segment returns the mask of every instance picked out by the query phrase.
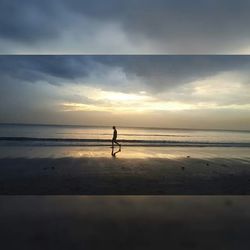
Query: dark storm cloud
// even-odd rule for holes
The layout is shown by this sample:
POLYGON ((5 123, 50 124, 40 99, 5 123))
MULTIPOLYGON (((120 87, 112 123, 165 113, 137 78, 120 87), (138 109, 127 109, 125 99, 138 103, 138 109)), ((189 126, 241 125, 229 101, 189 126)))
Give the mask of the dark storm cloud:
POLYGON ((71 5, 76 10, 86 15, 100 19, 106 19, 120 22, 125 30, 134 38, 134 42, 140 37, 155 41, 157 46, 158 45, 167 51, 179 51, 185 53, 192 51, 222 51, 230 47, 241 45, 245 39, 249 39, 250 33, 248 26, 250 21, 249 12, 250 2, 246 0, 232 1, 234 0, 213 0, 209 1, 205 0, 193 0, 189 1, 181 0, 137 0, 121 1, 111 0, 102 5, 99 1, 92 1, 88 4, 83 1, 71 1, 71 5))
POLYGON ((212 76, 218 73, 228 71, 244 71, 246 74, 250 69, 250 56, 173 56, 169 55, 167 56, 110 56, 100 57, 97 61, 107 64, 121 67, 128 75, 135 75, 143 80, 142 81, 149 85, 157 90, 175 86, 181 84, 212 76))
POLYGON ((6 0, 1 0, 0 3, 1 14, 0 17, 0 33, 2 38, 12 39, 27 43, 31 43, 37 40, 41 39, 45 39, 49 37, 56 37, 58 30, 58 23, 60 18, 56 11, 56 7, 53 3, 54 1, 25 0, 21 2, 17 0, 10 1, 6 0))
MULTIPOLYGON (((240 71, 244 75, 248 75, 250 71, 250 56, 0 56, 0 78, 7 77, 30 82, 45 81, 54 84, 60 84, 72 81, 79 82, 85 82, 80 80, 89 78, 94 75, 98 82, 106 88, 123 88, 122 83, 118 81, 114 84, 104 79, 108 73, 114 69, 120 69, 126 77, 128 82, 136 79, 150 89, 155 92, 168 88, 173 88, 179 85, 206 78, 217 74, 221 72, 240 71)), ((87 84, 91 84, 90 80, 87 84)))
POLYGON ((73 79, 87 75, 91 69, 91 59, 87 56, 73 56, 75 57, 67 56, 0 56, 0 72, 2 77, 7 76, 21 80, 26 81, 33 82, 50 79, 49 82, 51 83, 57 83, 61 82, 56 79, 52 82, 50 82, 51 78, 73 79))
MULTIPOLYGON (((142 51, 140 47, 141 41, 147 41, 151 48, 149 52, 184 53, 229 53, 243 49, 248 46, 250 39, 250 32, 249 28, 250 18, 249 12, 250 6, 250 1, 246 0, 209 0, 130 0, 107 0, 103 1, 97 0, 24 0, 20 2, 19 0, 0 0, 0 38, 7 39, 6 45, 8 40, 16 42, 19 44, 29 45, 43 44, 45 53, 53 53, 50 47, 50 39, 57 39, 60 44, 60 35, 66 30, 80 30, 83 37, 88 36, 91 32, 95 33, 93 24, 93 20, 97 20, 104 25, 108 22, 116 23, 120 25, 129 41, 137 48, 139 53, 143 52, 147 52, 147 48, 142 51), (86 18, 89 18, 87 28, 81 30, 86 18)), ((79 44, 84 52, 94 53, 101 50, 92 48, 92 51, 86 51, 87 44, 79 44)), ((114 53, 123 53, 123 48, 114 49, 114 53)), ((74 51, 73 44, 68 44, 66 49, 74 51)), ((108 37, 108 35, 104 38, 110 41, 111 45, 115 37, 108 37)), ((2 49, 1 53, 8 53, 2 49)), ((105 53, 105 47, 102 52, 105 53)))

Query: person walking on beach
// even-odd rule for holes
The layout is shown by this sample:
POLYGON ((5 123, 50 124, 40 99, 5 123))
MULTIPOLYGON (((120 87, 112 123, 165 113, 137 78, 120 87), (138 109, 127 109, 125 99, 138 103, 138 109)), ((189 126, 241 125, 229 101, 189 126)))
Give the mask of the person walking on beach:
POLYGON ((118 145, 119 147, 120 152, 121 150, 121 143, 120 145, 117 141, 117 131, 115 126, 113 126, 113 131, 114 129, 113 134, 112 143, 112 147, 114 147, 114 143, 118 145))

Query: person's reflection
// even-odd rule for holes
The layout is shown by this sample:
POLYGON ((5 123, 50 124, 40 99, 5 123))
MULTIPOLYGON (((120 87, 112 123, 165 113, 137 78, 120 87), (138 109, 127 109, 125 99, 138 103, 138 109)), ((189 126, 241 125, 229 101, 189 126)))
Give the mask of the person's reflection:
POLYGON ((117 153, 121 152, 121 149, 119 149, 116 151, 115 152, 114 147, 110 147, 112 148, 111 154, 113 158, 114 157, 115 158, 117 153))

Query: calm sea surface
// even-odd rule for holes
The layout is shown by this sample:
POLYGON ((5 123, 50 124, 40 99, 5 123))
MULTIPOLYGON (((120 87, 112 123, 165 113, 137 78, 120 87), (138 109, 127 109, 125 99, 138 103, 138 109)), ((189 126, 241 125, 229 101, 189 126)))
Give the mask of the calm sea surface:
MULTIPOLYGON (((24 145, 33 146, 31 145, 42 146, 67 146, 96 145, 100 146, 109 144, 113 133, 112 127, 80 126, 29 125, 0 125, 0 146, 9 145, 18 145, 19 146, 24 145)), ((118 139, 123 145, 132 146, 140 145, 141 146, 200 146, 245 147, 250 147, 250 131, 234 131, 212 130, 199 130, 175 129, 136 128, 117 127, 118 133, 118 139)))

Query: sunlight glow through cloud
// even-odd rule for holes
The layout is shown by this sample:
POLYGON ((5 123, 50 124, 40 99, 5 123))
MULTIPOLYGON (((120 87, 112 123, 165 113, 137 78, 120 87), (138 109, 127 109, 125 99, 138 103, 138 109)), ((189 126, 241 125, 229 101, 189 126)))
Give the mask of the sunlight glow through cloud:
POLYGON ((96 96, 92 96, 92 99, 97 100, 103 100, 114 101, 123 102, 132 101, 132 102, 136 101, 140 102, 139 101, 153 100, 154 99, 150 97, 145 95, 129 94, 120 92, 108 91, 98 90, 100 91, 96 91, 96 96))
POLYGON ((231 128, 248 129, 250 125, 250 93, 249 82, 250 57, 202 56, 162 56, 60 56, 56 57, 50 56, 22 56, 14 57, 2 56, 0 61, 1 77, 0 91, 1 95, 0 120, 4 122, 63 124, 98 124, 109 125, 117 121, 120 125, 138 126, 191 127, 231 128))
MULTIPOLYGON (((132 113, 139 112, 144 113, 158 111, 172 111, 195 110, 206 110, 233 109, 250 110, 250 104, 246 103, 239 104, 227 103, 226 97, 227 99, 232 100, 242 94, 242 84, 237 82, 233 84, 231 82, 235 80, 232 74, 223 73, 214 77, 193 82, 188 85, 191 90, 191 97, 195 100, 182 100, 177 98, 179 93, 173 93, 172 96, 165 93, 166 98, 169 96, 169 100, 163 99, 164 93, 161 96, 151 95, 145 91, 141 91, 137 94, 133 93, 127 93, 116 91, 109 91, 87 86, 71 86, 71 91, 77 91, 78 95, 82 96, 83 100, 87 98, 90 103, 82 102, 62 102, 59 104, 60 110, 68 112, 87 111, 119 113, 132 113)), ((250 97, 249 93, 245 92, 245 95, 250 97)))
POLYGON ((108 112, 117 113, 115 112, 124 113, 144 112, 159 111, 170 111, 187 110, 196 109, 195 105, 191 105, 175 102, 150 102, 138 103, 134 102, 133 104, 129 104, 129 102, 126 106, 123 102, 123 105, 120 105, 120 103, 107 105, 84 104, 82 103, 62 103, 61 106, 63 111, 68 111, 66 112, 74 111, 72 112, 81 111, 89 111, 108 112))
POLYGON ((111 91, 105 91, 101 89, 94 88, 87 86, 82 86, 81 89, 81 94, 84 98, 88 97, 87 98, 94 103, 90 103, 92 104, 84 103, 64 102, 60 104, 63 111, 88 111, 113 112, 111 113, 120 112, 139 112, 160 111, 169 110, 167 111, 176 110, 184 110, 195 109, 195 105, 191 104, 183 103, 176 101, 162 101, 150 95, 146 95, 146 91, 141 91, 137 94, 119 92, 111 91))

